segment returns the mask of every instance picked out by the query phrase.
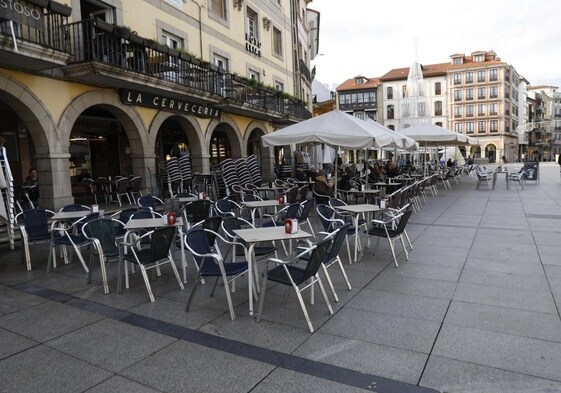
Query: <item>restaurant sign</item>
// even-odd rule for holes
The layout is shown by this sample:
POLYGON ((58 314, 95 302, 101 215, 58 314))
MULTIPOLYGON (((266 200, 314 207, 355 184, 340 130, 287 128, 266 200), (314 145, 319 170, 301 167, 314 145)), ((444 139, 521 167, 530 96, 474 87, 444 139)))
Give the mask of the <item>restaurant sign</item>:
POLYGON ((21 24, 29 26, 38 30, 44 30, 43 17, 43 8, 21 0, 0 0, 0 19, 5 19, 21 24))
POLYGON ((144 92, 140 92, 126 89, 120 89, 120 97, 123 104, 147 107, 155 109, 166 110, 179 113, 192 115, 198 117, 218 119, 221 113, 220 109, 207 105, 192 103, 182 100, 144 92))

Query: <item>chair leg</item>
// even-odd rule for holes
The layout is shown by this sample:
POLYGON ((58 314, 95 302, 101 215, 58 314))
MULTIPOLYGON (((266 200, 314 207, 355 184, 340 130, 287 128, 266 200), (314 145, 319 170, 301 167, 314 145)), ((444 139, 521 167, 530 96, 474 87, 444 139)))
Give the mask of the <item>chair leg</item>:
MULTIPOLYGON (((109 294, 109 290, 108 283, 106 268, 105 259, 104 257, 100 255, 100 265, 104 290, 104 294, 109 294)), ((89 277, 91 278, 92 273, 92 269, 90 266, 89 277)))
POLYGON ((199 283, 201 280, 201 276, 200 271, 199 271, 194 283, 193 290, 192 290, 187 302, 185 309, 186 312, 189 311, 191 303, 197 288, 199 283))
POLYGON ((26 242, 24 242, 24 253, 26 261, 26 265, 27 271, 31 271, 32 269, 31 263, 30 256, 29 244, 26 242))
POLYGON ((412 250, 413 250, 413 247, 407 232, 405 229, 403 233, 404 234, 407 241, 409 245, 409 249, 412 250))
POLYGON ((169 262, 176 278, 179 286, 182 291, 184 288, 183 284, 180 277, 178 270, 172 257, 170 252, 169 257, 169 262))
POLYGON ((337 256, 336 259, 342 274, 347 285, 349 292, 352 288, 351 285, 348 279, 348 277, 344 268, 341 260, 339 256, 337 256))
POLYGON ((265 300, 265 296, 268 278, 267 280, 267 270, 265 270, 265 275, 264 273, 263 281, 260 294, 259 301, 258 313, 257 316, 256 321, 259 322, 261 318, 263 309, 263 305, 265 300))
MULTIPOLYGON (((299 287, 294 287, 298 299, 305 318, 309 328, 310 332, 313 333, 314 329, 308 314, 304 301, 298 288, 299 287)), ((326 294, 323 295, 326 296, 326 294)), ((328 303, 328 298, 327 301, 328 303)))
POLYGON ((388 236, 388 240, 392 254, 394 261, 396 269, 398 267, 399 267, 396 256, 394 248, 393 240, 389 237, 388 236))
POLYGON ((320 275, 316 273, 316 278, 321 291, 327 306, 330 315, 333 315, 334 312, 330 303, 326 292, 321 279, 319 276, 320 275))
POLYGON ((155 302, 155 300, 148 277, 146 271, 145 267, 143 265, 139 265, 148 293, 149 297, 151 302, 155 302))
POLYGON ((409 260, 409 256, 407 248, 405 242, 403 234, 399 235, 402 246, 403 247, 407 262, 409 260))
POLYGON ((325 264, 322 264, 322 267, 328 284, 332 293, 335 302, 338 302, 339 300, 330 276, 326 267, 325 264))
POLYGON ((229 309, 230 316, 231 320, 235 320, 235 315, 233 307, 233 305, 229 288, 228 280, 226 275, 223 271, 222 276, 224 282, 224 286, 229 309))

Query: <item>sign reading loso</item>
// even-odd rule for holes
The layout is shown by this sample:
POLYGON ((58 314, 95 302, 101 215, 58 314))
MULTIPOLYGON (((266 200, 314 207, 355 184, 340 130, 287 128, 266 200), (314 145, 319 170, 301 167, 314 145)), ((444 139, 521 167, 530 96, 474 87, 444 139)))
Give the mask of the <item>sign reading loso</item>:
POLYGON ((0 19, 4 19, 11 20, 15 22, 30 26, 39 30, 44 30, 43 19, 43 10, 39 7, 33 5, 21 0, 0 0, 0 19))

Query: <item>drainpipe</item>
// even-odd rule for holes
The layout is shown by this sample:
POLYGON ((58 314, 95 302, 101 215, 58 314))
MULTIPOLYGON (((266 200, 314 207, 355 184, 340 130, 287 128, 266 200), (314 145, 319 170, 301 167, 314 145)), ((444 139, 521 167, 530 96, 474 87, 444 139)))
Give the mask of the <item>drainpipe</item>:
POLYGON ((199 34, 200 54, 202 60, 204 60, 203 51, 202 29, 202 18, 201 20, 202 14, 202 7, 197 1, 193 0, 191 0, 193 3, 197 5, 198 9, 198 14, 199 34))

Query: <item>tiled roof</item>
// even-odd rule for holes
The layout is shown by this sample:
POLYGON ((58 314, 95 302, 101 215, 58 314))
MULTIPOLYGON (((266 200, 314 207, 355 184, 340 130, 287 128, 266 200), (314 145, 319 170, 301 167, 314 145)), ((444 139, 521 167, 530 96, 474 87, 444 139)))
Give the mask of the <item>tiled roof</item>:
POLYGON ((469 68, 481 68, 491 66, 505 65, 507 64, 499 60, 491 60, 493 61, 475 62, 470 61, 460 64, 450 64, 449 70, 453 70, 469 68))
MULTIPOLYGON (((441 63, 435 64, 421 65, 423 76, 424 77, 441 75, 445 75, 452 63, 441 63)), ((391 70, 380 78, 381 81, 386 81, 407 79, 409 72, 409 67, 404 68, 397 68, 391 70)))
POLYGON ((336 88, 336 91, 341 91, 354 90, 374 88, 378 87, 381 83, 379 78, 368 78, 361 76, 357 76, 347 80, 341 84, 336 88), (361 78, 366 79, 365 83, 361 84, 356 84, 356 80, 361 78))

